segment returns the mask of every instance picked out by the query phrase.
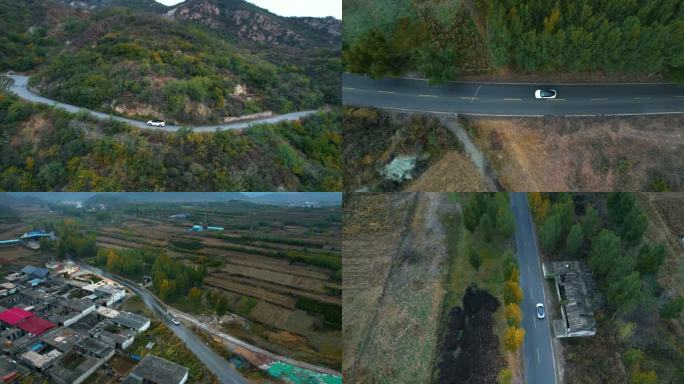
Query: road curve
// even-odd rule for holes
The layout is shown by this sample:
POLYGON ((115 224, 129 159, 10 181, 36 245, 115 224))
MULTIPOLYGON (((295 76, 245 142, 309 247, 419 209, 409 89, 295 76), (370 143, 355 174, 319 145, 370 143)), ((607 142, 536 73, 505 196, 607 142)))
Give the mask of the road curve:
POLYGON ((551 338, 550 321, 547 308, 547 315, 545 319, 537 319, 536 314, 536 303, 543 303, 548 308, 545 296, 537 243, 526 193, 512 193, 510 201, 516 224, 515 241, 520 270, 520 285, 523 290, 524 296, 521 306, 523 315, 522 326, 526 332, 522 348, 526 384, 548 384, 557 383, 554 357, 551 338))
POLYGON ((57 101, 40 96, 34 93, 28 89, 28 76, 13 74, 7 74, 6 76, 13 81, 8 90, 21 98, 31 102, 48 105, 73 113, 86 112, 95 117, 101 120, 107 120, 111 119, 129 124, 141 129, 154 130, 159 130, 167 132, 175 132, 182 128, 188 128, 197 132, 213 132, 217 130, 231 130, 248 128, 256 125, 277 123, 283 121, 292 121, 299 120, 303 117, 316 113, 316 110, 303 111, 280 115, 267 118, 225 124, 194 126, 180 126, 168 125, 165 127, 151 127, 146 125, 146 122, 95 111, 85 108, 57 101))
POLYGON ((624 84, 556 84, 451 82, 437 86, 430 86, 425 79, 388 78, 376 80, 366 76, 344 73, 342 77, 342 100, 345 105, 369 106, 413 112, 506 116, 544 116, 549 115, 570 116, 629 115, 684 113, 684 87, 662 83, 624 84), (558 93, 557 99, 549 100, 538 100, 533 97, 535 89, 555 89, 558 93))
POLYGON ((220 356, 200 340, 193 332, 182 325, 175 325, 171 323, 169 314, 164 310, 164 305, 157 298, 144 288, 129 280, 109 273, 100 269, 85 263, 78 261, 77 264, 81 267, 93 271, 98 274, 118 282, 134 292, 141 297, 143 301, 165 324, 168 328, 174 332, 196 356, 202 362, 214 373, 222 384, 247 384, 248 382, 235 370, 230 366, 224 358, 220 356))

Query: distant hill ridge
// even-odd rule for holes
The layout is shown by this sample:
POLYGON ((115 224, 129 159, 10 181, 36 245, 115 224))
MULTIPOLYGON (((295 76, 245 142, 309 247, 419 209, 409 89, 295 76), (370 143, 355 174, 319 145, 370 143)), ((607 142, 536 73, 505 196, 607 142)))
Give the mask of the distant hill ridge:
POLYGON ((92 10, 99 8, 117 6, 163 14, 170 19, 193 21, 215 30, 243 39, 250 40, 254 42, 277 45, 297 46, 302 48, 323 47, 334 49, 340 49, 341 33, 341 21, 331 17, 322 18, 310 17, 285 17, 277 15, 244 0, 187 0, 171 7, 164 5, 153 0, 61 0, 66 4, 74 8, 84 10, 92 10))
POLYGON ((238 200, 262 203, 284 204, 291 203, 316 202, 326 205, 341 203, 341 193, 315 192, 298 192, 264 193, 251 195, 240 192, 199 192, 195 193, 179 192, 129 192, 125 193, 113 192, 86 192, 48 193, 18 192, 16 193, 0 193, 0 204, 12 205, 21 201, 27 204, 43 204, 47 202, 70 201, 80 201, 88 205, 101 203, 106 204, 114 204, 124 202, 145 202, 168 203, 180 202, 191 203, 230 201, 238 200))
POLYGON ((257 42, 279 45, 294 45, 303 47, 324 46, 330 48, 339 48, 341 33, 341 21, 330 17, 324 18, 302 17, 285 17, 279 16, 246 1, 240 0, 186 0, 166 12, 167 17, 179 20, 190 20, 198 22, 216 30, 257 42))

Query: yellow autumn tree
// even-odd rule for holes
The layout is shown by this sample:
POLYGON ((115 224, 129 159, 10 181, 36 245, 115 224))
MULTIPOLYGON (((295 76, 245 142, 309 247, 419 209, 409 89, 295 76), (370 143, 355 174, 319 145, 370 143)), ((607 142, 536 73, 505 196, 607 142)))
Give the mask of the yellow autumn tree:
POLYGON ((515 282, 513 283, 519 284, 519 271, 517 266, 512 266, 509 274, 507 277, 508 281, 515 282))
POLYGON ((543 221, 546 217, 550 208, 551 204, 550 200, 541 193, 539 192, 531 192, 528 198, 530 205, 530 207, 537 223, 543 221))
POLYGON ((546 33, 550 34, 554 32, 558 23, 560 19, 560 11, 558 7, 555 7, 552 11, 550 15, 544 18, 544 22, 543 20, 545 31, 546 33))
POLYGON ((506 331, 504 338, 504 345, 506 349, 512 352, 516 351, 520 348, 522 344, 524 339, 525 331, 521 328, 513 326, 509 326, 506 331))
POLYGON ((165 300, 172 296, 175 290, 175 284, 174 282, 167 279, 163 279, 161 282, 159 292, 159 297, 161 300, 165 300))
POLYGON ((518 283, 511 281, 506 281, 504 289, 504 300, 506 304, 513 303, 519 304, 522 300, 523 294, 522 290, 518 284, 518 283))
POLYGON ((505 316, 509 325, 514 326, 519 326, 522 319, 522 315, 520 307, 516 303, 511 303, 505 306, 505 316))
POLYGON ((194 309, 198 309, 200 306, 203 293, 202 289, 201 289, 197 287, 192 287, 189 292, 188 295, 188 300, 194 309))

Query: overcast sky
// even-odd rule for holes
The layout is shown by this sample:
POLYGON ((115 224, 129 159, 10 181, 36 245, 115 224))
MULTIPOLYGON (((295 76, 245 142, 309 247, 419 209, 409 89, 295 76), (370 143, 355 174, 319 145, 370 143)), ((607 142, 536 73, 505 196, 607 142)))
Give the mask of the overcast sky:
MULTIPOLYGON (((332 16, 338 19, 342 19, 342 0, 247 0, 247 1, 281 16, 306 16, 319 17, 332 16)), ((182 0, 156 0, 166 5, 174 5, 183 1, 182 0)))

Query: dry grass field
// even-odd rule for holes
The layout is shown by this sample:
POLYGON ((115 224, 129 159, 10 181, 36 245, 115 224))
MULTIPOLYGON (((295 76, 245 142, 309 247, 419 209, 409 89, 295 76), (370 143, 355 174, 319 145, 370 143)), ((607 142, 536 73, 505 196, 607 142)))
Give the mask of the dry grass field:
POLYGON ((634 117, 568 118, 556 117, 534 118, 462 118, 475 144, 482 150, 493 166, 504 189, 514 191, 610 191, 615 190, 638 191, 680 190, 684 185, 684 158, 680 155, 684 150, 684 138, 681 134, 684 119, 680 116, 654 117, 634 117))
POLYGON ((343 371, 348 381, 370 383, 401 383, 426 382, 430 380, 436 352, 437 340, 448 260, 445 229, 441 224, 440 215, 452 208, 445 195, 430 193, 395 193, 350 196, 345 203, 344 211, 343 252, 344 273, 343 282, 343 328, 345 357, 343 371))

